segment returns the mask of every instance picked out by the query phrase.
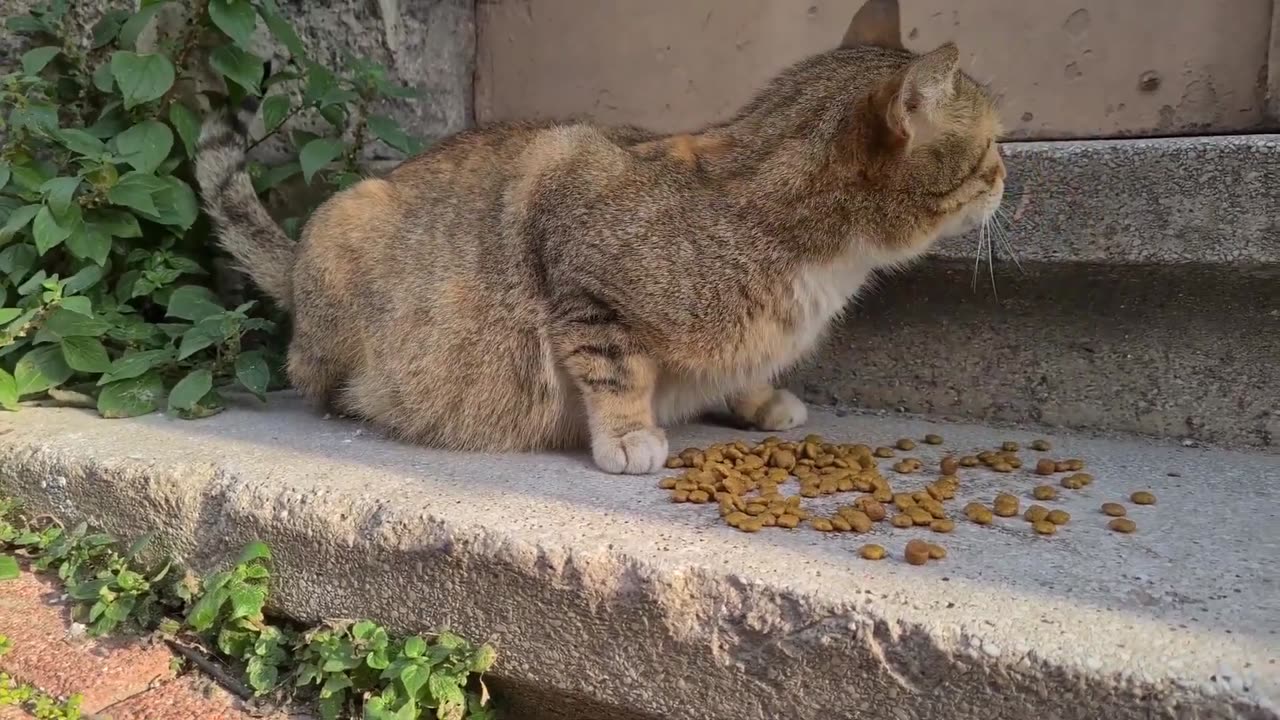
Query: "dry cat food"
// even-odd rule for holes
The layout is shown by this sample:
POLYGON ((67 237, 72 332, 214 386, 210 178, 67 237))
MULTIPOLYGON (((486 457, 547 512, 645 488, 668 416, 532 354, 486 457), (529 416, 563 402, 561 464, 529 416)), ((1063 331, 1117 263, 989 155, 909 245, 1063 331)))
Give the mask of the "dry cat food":
MULTIPOLYGON (((695 505, 714 504, 726 524, 748 534, 774 527, 793 531, 803 526, 824 533, 871 533, 882 522, 881 533, 895 529, 918 529, 944 534, 956 531, 956 521, 950 518, 946 504, 958 497, 973 467, 980 473, 1013 473, 1023 467, 1016 442, 1010 441, 972 455, 948 454, 884 461, 917 448, 916 441, 902 437, 892 447, 833 443, 815 434, 796 442, 770 437, 754 445, 739 441, 698 448, 686 448, 665 461, 678 474, 658 480, 658 487, 668 492, 673 502, 695 505), (819 512, 809 501, 846 493, 858 494, 819 512), (925 470, 927 462, 937 462, 940 473, 934 481, 909 477, 925 470)), ((1094 482, 1081 459, 1056 460, 1042 457, 1017 476, 1002 481, 1009 486, 988 505, 972 501, 963 506, 963 517, 973 524, 992 525, 997 517, 1014 518, 1022 511, 1018 494, 1028 491, 1012 488, 1029 477, 1068 473, 1052 485, 1036 485, 1029 494, 1038 501, 1051 502, 1059 497, 1057 486, 1077 491, 1094 482)), ((1037 534, 1052 535, 1071 520, 1069 512, 1033 503, 1022 516, 1037 534)), ((908 543, 903 558, 918 565, 947 555, 941 546, 916 539, 908 543)), ((1112 532, 1131 533, 1137 529, 1121 503, 1108 502, 1100 507, 1112 532)), ((890 556, 883 546, 872 543, 861 547, 859 553, 868 559, 882 559, 890 556)), ((1129 501, 1142 505, 1156 504, 1156 496, 1147 490, 1131 494, 1129 501)), ((943 445, 942 436, 928 433, 920 440, 925 447, 943 445)), ((1042 453, 1051 449, 1048 441, 1037 440, 1027 446, 1042 453)))
POLYGON ((1148 491, 1139 491, 1132 494, 1130 498, 1133 503, 1140 505, 1152 505, 1156 503, 1156 498, 1154 494, 1148 491))
POLYGON ((1101 511, 1108 516, 1117 517, 1124 517, 1127 513, 1126 509, 1122 504, 1111 502, 1102 504, 1101 511))
POLYGON ((1114 519, 1109 522, 1108 527, 1112 530, 1116 532, 1128 534, 1136 531, 1137 527, 1135 522, 1127 518, 1120 517, 1114 519))

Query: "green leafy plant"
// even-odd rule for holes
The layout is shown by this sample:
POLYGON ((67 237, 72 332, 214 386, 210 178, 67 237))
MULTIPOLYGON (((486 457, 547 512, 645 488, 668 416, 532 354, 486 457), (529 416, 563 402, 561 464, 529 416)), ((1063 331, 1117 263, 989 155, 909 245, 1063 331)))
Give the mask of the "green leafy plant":
MULTIPOLYGON (((376 141, 408 154, 421 147, 390 118, 372 111, 382 99, 413 94, 389 81, 384 68, 363 58, 350 58, 340 73, 310 60, 300 38, 272 0, 143 0, 138 11, 110 10, 93 24, 88 39, 78 37, 70 1, 53 0, 26 14, 7 18, 6 29, 29 37, 31 46, 20 58, 20 67, 0 80, 0 408, 15 410, 20 400, 50 395, 91 401, 104 417, 131 417, 163 409, 185 418, 206 417, 225 407, 221 391, 237 386, 260 397, 279 382, 274 325, 254 300, 229 307, 213 292, 215 250, 192 185, 192 165, 202 116, 240 103, 245 96, 261 96, 265 133, 254 145, 276 136, 287 138, 293 157, 270 167, 254 162, 249 169, 258 193, 268 194, 297 177, 323 189, 342 188, 360 179, 357 162, 364 147, 376 141), (258 36, 269 37, 289 55, 274 73, 250 47, 258 36), (185 8, 189 21, 170 33, 159 20, 166 5, 185 8), (198 87, 198 68, 207 65, 225 80, 226 92, 198 87), (303 119, 328 129, 322 135, 291 126, 303 119), (148 27, 157 27, 155 45, 144 47, 140 38, 148 27)), ((295 234, 308 209, 283 222, 295 234)))
MULTIPOLYGON (((141 558, 151 539, 145 535, 124 551, 109 535, 89 532, 83 525, 66 532, 50 518, 28 518, 11 502, 0 500, 0 552, 17 566, 15 557, 27 558, 37 570, 57 571, 74 603, 73 616, 86 623, 89 634, 101 635, 123 628, 155 630, 187 647, 213 647, 222 660, 235 666, 254 695, 316 703, 323 719, 361 717, 367 720, 493 720, 497 717, 481 678, 493 665, 497 655, 491 645, 476 646, 450 631, 431 636, 395 637, 373 621, 334 622, 308 629, 266 614, 271 574, 271 550, 261 542, 248 543, 233 566, 204 578, 171 572, 171 563, 145 564, 141 558)), ((34 708, 38 692, 13 686, 24 707, 34 708)), ((50 705, 49 713, 75 707, 50 705)), ((7 644, 0 637, 0 655, 7 644)), ((50 718, 79 717, 52 714, 50 718)))

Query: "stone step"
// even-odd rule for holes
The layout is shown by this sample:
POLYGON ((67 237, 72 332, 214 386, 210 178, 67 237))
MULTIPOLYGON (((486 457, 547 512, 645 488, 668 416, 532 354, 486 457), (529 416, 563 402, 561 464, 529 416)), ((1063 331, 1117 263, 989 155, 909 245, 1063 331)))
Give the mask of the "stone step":
MULTIPOLYGON (((229 560, 243 542, 258 538, 272 544, 277 564, 275 607, 304 619, 368 616, 403 630, 452 629, 499 645, 498 681, 520 718, 869 718, 1026 718, 1144 720, 1152 717, 1280 719, 1280 464, 1274 456, 1051 431, 1055 457, 1082 457, 1097 482, 1056 502, 1074 516, 1054 537, 1037 536, 1018 518, 983 527, 962 521, 950 536, 879 526, 868 536, 771 529, 749 536, 722 525, 713 506, 675 505, 655 485, 657 478, 603 476, 579 454, 489 455, 447 453, 390 442, 355 424, 309 415, 292 396, 273 396, 267 406, 244 405, 207 420, 188 422, 158 416, 111 422, 71 409, 27 409, 4 418, 11 431, 0 435, 0 491, 71 522, 85 518, 125 537, 156 529, 168 549, 203 572, 229 560), (1154 491, 1158 504, 1129 509, 1139 528, 1132 536, 1110 532, 1098 507, 1141 489, 1154 491), (901 561, 904 542, 914 536, 942 542, 950 555, 922 568, 901 561), (859 559, 856 548, 869 541, 885 545, 892 558, 876 563, 859 559)), ((969 452, 1010 438, 1025 443, 1047 431, 932 422, 914 417, 818 414, 807 429, 836 440, 877 444, 937 431, 946 443, 912 451, 932 468, 943 452, 969 452)), ((1027 498, 1037 476, 967 470, 955 508, 1006 490, 1027 498)), ((675 447, 762 435, 695 425, 671 431, 675 447)), ((925 477, 894 478, 899 488, 918 487, 925 477)))
POLYGON ((998 422, 1034 422, 1063 427, 1116 431, 1254 448, 1274 452, 1280 448, 1280 299, 1280 266, 1173 265, 1135 266, 1040 262, 1024 263, 1024 272, 1009 264, 997 264, 993 275, 983 266, 975 280, 972 264, 936 259, 881 281, 853 306, 822 347, 790 377, 790 384, 809 401, 836 407, 896 410, 998 422))
MULTIPOLYGON (((1002 150, 1009 172, 1005 204, 1011 243, 1023 261, 1152 265, 1196 263, 1244 265, 1280 262, 1280 174, 1280 135, 1260 135, 1003 143, 1002 150)), ((940 244, 937 255, 973 259, 978 243, 976 234, 940 244)), ((997 243, 993 252, 1007 255, 997 243)))

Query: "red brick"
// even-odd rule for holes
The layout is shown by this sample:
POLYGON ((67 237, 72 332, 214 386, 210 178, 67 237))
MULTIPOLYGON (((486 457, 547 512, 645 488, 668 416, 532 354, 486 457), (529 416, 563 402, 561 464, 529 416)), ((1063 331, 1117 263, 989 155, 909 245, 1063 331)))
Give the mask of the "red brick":
POLYGON ((247 720, 253 716, 239 710, 239 700, 210 680, 197 674, 188 674, 128 699, 102 712, 103 720, 185 720, 189 719, 210 720, 247 720))
POLYGON ((58 599, 61 594, 57 579, 24 573, 21 578, 0 583, 0 633, 11 640, 14 649, 0 659, 0 669, 21 681, 29 683, 56 697, 63 698, 79 692, 83 697, 82 712, 93 713, 147 690, 155 683, 171 677, 169 650, 162 645, 147 646, 136 639, 97 639, 68 637, 71 622, 67 605, 58 599))

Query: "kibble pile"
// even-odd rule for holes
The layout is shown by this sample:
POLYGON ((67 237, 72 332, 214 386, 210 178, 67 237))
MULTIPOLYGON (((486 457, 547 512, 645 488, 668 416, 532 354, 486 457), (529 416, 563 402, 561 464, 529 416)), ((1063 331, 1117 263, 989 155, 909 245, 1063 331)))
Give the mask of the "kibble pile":
MULTIPOLYGON (((897 528, 927 527, 939 535, 952 532, 957 527, 945 504, 955 499, 961 484, 961 474, 983 468, 998 473, 1011 473, 1023 467, 1019 443, 1008 441, 996 448, 962 456, 948 455, 940 460, 938 477, 913 490, 900 487, 911 477, 925 472, 926 464, 915 456, 898 459, 890 465, 897 488, 882 471, 879 464, 918 447, 914 439, 900 438, 892 447, 833 443, 815 434, 795 442, 771 436, 753 447, 741 441, 685 450, 667 460, 666 467, 684 472, 661 480, 658 487, 670 491, 673 502, 699 504, 717 503, 724 522, 742 532, 753 533, 768 528, 796 529, 804 526, 820 532, 869 533, 878 522, 897 528), (806 508, 806 500, 855 493, 860 495, 831 513, 819 514, 806 508), (783 488, 794 482, 799 489, 788 495, 783 488)), ((961 509, 965 520, 987 526, 999 518, 1023 517, 1034 533, 1049 536, 1072 520, 1068 512, 1035 503, 1023 511, 1018 496, 1001 492, 988 503, 970 502, 961 509)), ((1081 459, 1055 459, 1045 456, 1034 461, 1034 474, 1045 477, 1060 475, 1058 486, 1075 492, 1094 481, 1081 459)), ((903 559, 916 566, 946 557, 946 550, 940 545, 912 539, 906 546, 903 559)), ((1108 501, 1098 511, 1112 519, 1107 527, 1123 534, 1138 530, 1123 504, 1108 501)), ((1059 488, 1044 483, 1031 490, 1032 498, 1045 503, 1059 499, 1059 488)), ((861 558, 879 561, 888 555, 881 545, 867 544, 860 549, 861 558)), ((1153 505, 1157 498, 1146 490, 1133 493, 1129 501, 1139 505, 1153 505)), ((1046 453, 1052 449, 1047 440, 1036 440, 1028 445, 1033 452, 1046 453)), ((942 445, 943 437, 930 433, 921 440, 927 445, 942 445)))

